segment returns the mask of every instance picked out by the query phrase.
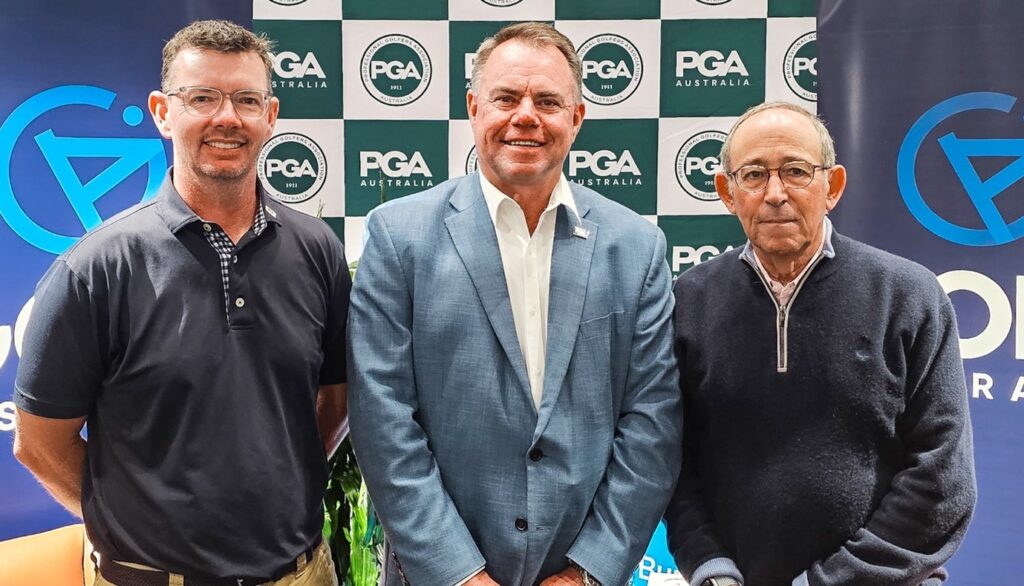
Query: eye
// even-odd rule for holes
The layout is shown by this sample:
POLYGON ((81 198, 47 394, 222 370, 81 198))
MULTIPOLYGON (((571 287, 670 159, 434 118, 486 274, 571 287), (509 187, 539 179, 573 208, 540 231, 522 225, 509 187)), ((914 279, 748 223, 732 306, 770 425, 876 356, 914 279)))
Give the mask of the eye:
POLYGON ((766 169, 756 168, 747 168, 745 169, 741 169, 739 173, 742 180, 759 180, 763 178, 766 173, 766 169))
POLYGON ((810 175, 811 171, 805 167, 796 165, 790 166, 784 169, 785 174, 789 177, 801 179, 808 177, 810 175))
POLYGON ((240 104, 246 106, 256 106, 260 104, 260 99, 255 96, 249 95, 244 95, 242 96, 238 96, 235 100, 240 104))

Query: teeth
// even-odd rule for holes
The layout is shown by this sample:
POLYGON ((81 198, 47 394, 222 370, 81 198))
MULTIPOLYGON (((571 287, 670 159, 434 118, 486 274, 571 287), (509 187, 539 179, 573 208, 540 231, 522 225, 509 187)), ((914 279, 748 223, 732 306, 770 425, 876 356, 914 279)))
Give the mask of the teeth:
POLYGON ((540 146, 540 143, 535 141, 514 140, 507 143, 513 146, 527 146, 531 147, 540 146))
POLYGON ((207 144, 216 148, 227 149, 232 149, 239 148, 243 144, 238 142, 229 142, 211 141, 207 141, 206 145, 207 144))

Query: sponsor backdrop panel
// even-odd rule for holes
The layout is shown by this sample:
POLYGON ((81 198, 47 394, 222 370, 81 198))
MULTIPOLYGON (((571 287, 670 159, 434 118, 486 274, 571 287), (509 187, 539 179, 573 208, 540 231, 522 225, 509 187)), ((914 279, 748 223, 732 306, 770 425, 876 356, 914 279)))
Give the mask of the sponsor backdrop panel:
POLYGON ((555 10, 555 0, 449 0, 450 20, 473 20, 522 21, 526 20, 551 22, 554 18, 555 10))
POLYGON ((435 20, 447 18, 448 10, 447 0, 333 0, 342 5, 343 19, 381 20, 404 19, 411 20, 435 20))
POLYGON ((558 0, 555 5, 555 18, 576 20, 603 19, 617 20, 622 19, 656 19, 660 17, 661 0, 633 0, 626 2, 619 0, 558 0))
POLYGON ((894 3, 875 0, 823 0, 818 30, 821 78, 819 107, 837 137, 837 153, 852 179, 835 215, 838 230, 918 261, 937 273, 957 312, 974 432, 979 504, 962 550, 949 565, 953 584, 1019 583, 1024 569, 1018 549, 1024 516, 1019 497, 1024 480, 1024 318, 1024 130, 1020 97, 1024 97, 1024 78, 1015 73, 1024 59, 1018 24, 1024 20, 1024 7, 1018 2, 996 1, 979 4, 970 12, 943 3, 894 3))
POLYGON ((280 114, 281 118, 341 118, 343 113, 342 106, 342 71, 341 54, 338 49, 341 45, 341 26, 339 21, 288 21, 254 20, 252 29, 262 32, 275 41, 272 89, 281 102, 280 114))
POLYGON ((734 122, 734 118, 679 118, 659 120, 658 177, 658 203, 659 215, 719 215, 728 213, 714 189, 714 176, 719 167, 719 154, 727 132, 734 122))
POLYGON ((657 118, 659 99, 658 72, 660 65, 660 20, 602 21, 580 21, 562 20, 555 25, 574 42, 582 62, 583 74, 583 95, 587 108, 587 118, 657 118))
POLYGON ((449 149, 449 177, 456 177, 469 174, 477 170, 476 152, 470 124, 467 120, 450 120, 448 129, 449 135, 448 145, 449 149))
POLYGON ((742 247, 746 239, 739 221, 732 214, 719 216, 659 216, 658 225, 665 233, 667 244, 667 260, 674 276, 678 276, 682 272, 736 247, 742 247))
POLYGON ((814 18, 789 18, 787 19, 772 19, 767 22, 766 41, 766 64, 765 97, 766 101, 780 100, 797 103, 812 111, 816 111, 817 91, 817 50, 815 24, 814 18))
POLYGON ((563 170, 569 180, 593 189, 643 215, 657 215, 657 179, 658 120, 591 120, 583 125, 571 149, 563 170))
POLYGON ((765 18, 767 14, 767 0, 662 0, 662 8, 661 19, 708 19, 731 18, 765 18))
POLYGON ((343 124, 342 120, 315 120, 281 119, 277 124, 274 135, 263 148, 258 163, 258 173, 264 188, 278 200, 311 215, 326 218, 339 218, 345 215, 344 197, 343 124))
POLYGON ((448 119, 448 58, 447 23, 440 21, 371 21, 351 20, 342 22, 342 61, 348 80, 344 87, 344 99, 347 119, 376 120, 403 119, 448 119))
POLYGON ((764 101, 766 21, 761 19, 674 20, 662 22, 661 101, 661 116, 738 116, 751 106, 764 101))
POLYGON ((428 189, 448 178, 448 121, 436 121, 381 120, 375 121, 350 120, 345 122, 345 208, 349 214, 363 216, 382 202, 428 189))
POLYGON ((338 0, 253 0, 252 6, 253 18, 259 20, 291 19, 296 20, 327 20, 340 21, 342 17, 342 3, 338 0))
POLYGON ((170 161, 170 149, 159 136, 147 113, 147 95, 160 86, 161 47, 176 31, 195 18, 224 18, 246 23, 251 22, 252 0, 194 1, 185 7, 175 3, 156 3, 143 10, 125 10, 125 5, 107 2, 82 4, 53 0, 5 3, 0 21, 0 54, 4 54, 4 66, 0 66, 0 237, 0 539, 29 534, 75 522, 12 456, 14 422, 13 387, 35 285, 56 257, 90 229, 121 210, 155 194, 170 161))

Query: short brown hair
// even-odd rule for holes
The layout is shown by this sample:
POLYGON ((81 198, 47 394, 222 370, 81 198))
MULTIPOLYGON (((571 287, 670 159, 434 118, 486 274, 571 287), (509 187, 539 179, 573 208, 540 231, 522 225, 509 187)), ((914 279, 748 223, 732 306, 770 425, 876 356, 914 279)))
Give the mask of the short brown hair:
POLYGON ((272 87, 271 80, 273 62, 270 54, 274 43, 263 34, 256 34, 249 30, 232 22, 224 20, 202 20, 193 22, 176 33, 165 45, 162 52, 161 88, 165 93, 174 90, 170 86, 170 67, 175 58, 182 50, 191 48, 209 50, 226 53, 254 52, 260 56, 267 70, 268 90, 272 87))
POLYGON ((481 74, 483 68, 494 49, 499 45, 508 41, 519 41, 541 47, 552 46, 559 50, 566 59, 574 79, 574 96, 577 102, 581 100, 582 72, 581 61, 572 42, 563 34, 549 24, 538 22, 525 22, 508 25, 504 27, 493 36, 485 39, 477 49, 476 57, 471 76, 471 88, 474 94, 478 93, 481 74))

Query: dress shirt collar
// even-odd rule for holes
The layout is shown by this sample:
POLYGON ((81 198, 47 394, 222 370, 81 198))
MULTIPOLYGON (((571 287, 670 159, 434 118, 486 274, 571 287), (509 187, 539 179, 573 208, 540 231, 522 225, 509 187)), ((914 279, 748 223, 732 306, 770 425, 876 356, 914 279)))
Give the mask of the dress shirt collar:
MULTIPOLYGON (((518 205, 512 198, 502 192, 487 180, 481 171, 478 175, 483 193, 492 222, 496 227, 498 223, 498 210, 503 205, 518 205)), ((576 218, 580 217, 566 177, 562 174, 549 199, 545 212, 563 204, 576 218)))

